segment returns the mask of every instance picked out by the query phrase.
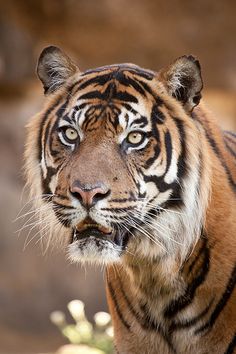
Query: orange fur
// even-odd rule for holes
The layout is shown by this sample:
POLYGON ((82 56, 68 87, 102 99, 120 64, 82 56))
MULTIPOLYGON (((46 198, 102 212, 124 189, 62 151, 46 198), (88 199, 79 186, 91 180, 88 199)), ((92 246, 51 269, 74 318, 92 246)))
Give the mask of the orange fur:
POLYGON ((121 251, 123 240, 107 249, 101 258, 95 244, 90 243, 89 238, 83 240, 80 252, 83 261, 107 262, 107 297, 115 329, 115 344, 117 353, 124 354, 148 353, 155 354, 209 354, 234 353, 236 295, 233 291, 235 283, 236 233, 236 201, 235 196, 236 170, 235 165, 236 137, 220 130, 211 114, 201 102, 198 106, 202 86, 199 63, 192 57, 182 57, 171 66, 156 74, 129 64, 110 66, 82 73, 78 71, 72 62, 58 49, 51 47, 44 51, 39 66, 39 75, 49 96, 45 109, 28 124, 28 136, 25 156, 27 177, 34 196, 49 192, 50 202, 42 198, 39 204, 48 205, 46 214, 50 216, 51 233, 54 241, 61 238, 64 249, 71 242, 72 252, 78 252, 78 239, 74 242, 71 232, 94 220, 106 230, 113 228, 110 218, 120 218, 117 227, 123 227, 121 215, 143 220, 136 229, 128 224, 128 241, 121 251), (110 190, 106 197, 99 195, 104 210, 110 210, 106 218, 98 207, 93 214, 81 208, 81 196, 71 193, 71 186, 79 181, 81 186, 96 186, 97 181, 101 182, 110 190), (127 144, 127 121, 140 118, 149 129, 149 137, 142 149, 127 144), (66 122, 74 111, 80 114, 79 146, 67 143, 57 125, 63 116, 66 122), (146 200, 153 196, 157 207, 164 205, 157 216, 147 210, 146 200), (72 221, 62 212, 71 208, 77 216, 72 221), (51 87, 50 64, 55 50, 56 54, 53 63, 53 81, 51 87), (84 101, 89 108, 83 118, 84 101), (136 208, 134 214, 129 214, 128 209, 136 208), (138 195, 146 192, 146 197, 142 198, 138 195), (57 65, 63 66, 57 72, 57 65), (58 205, 63 202, 63 210, 58 205), (158 178, 152 180, 154 173, 158 178))

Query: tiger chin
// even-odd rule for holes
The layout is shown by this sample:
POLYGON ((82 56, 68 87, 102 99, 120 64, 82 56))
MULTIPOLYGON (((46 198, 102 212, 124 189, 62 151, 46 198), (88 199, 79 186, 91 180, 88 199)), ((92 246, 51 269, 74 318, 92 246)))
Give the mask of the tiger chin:
POLYGON ((142 353, 161 354, 191 354, 234 353, 236 322, 235 318, 236 296, 234 291, 236 275, 235 261, 236 257, 236 135, 228 131, 222 131, 201 100, 202 80, 199 61, 193 56, 182 56, 168 66, 156 72, 131 64, 116 64, 83 71, 59 48, 51 46, 44 49, 39 58, 37 69, 37 74, 43 85, 46 97, 45 108, 28 123, 25 155, 27 180, 41 215, 42 231, 48 230, 50 244, 60 244, 73 262, 94 263, 106 266, 106 284, 108 305, 112 316, 115 334, 114 343, 117 353, 124 354, 142 353))

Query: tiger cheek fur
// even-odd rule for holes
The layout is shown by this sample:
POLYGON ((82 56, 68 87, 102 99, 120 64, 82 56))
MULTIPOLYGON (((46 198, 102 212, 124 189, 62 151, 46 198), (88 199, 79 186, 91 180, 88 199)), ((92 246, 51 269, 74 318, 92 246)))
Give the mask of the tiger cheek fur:
POLYGON ((199 62, 193 56, 183 56, 168 67, 156 73, 131 64, 113 65, 81 72, 68 56, 57 47, 48 47, 42 53, 39 59, 37 71, 48 97, 45 109, 29 122, 26 152, 26 172, 31 191, 40 208, 45 225, 42 230, 49 229, 51 243, 61 242, 72 261, 106 264, 108 304, 112 315, 115 332, 114 342, 117 353, 124 354, 148 353, 155 354, 234 354, 236 323, 235 318, 236 296, 234 291, 236 274, 236 207, 235 194, 236 172, 235 164, 236 148, 236 134, 222 131, 201 101, 202 80, 199 62))

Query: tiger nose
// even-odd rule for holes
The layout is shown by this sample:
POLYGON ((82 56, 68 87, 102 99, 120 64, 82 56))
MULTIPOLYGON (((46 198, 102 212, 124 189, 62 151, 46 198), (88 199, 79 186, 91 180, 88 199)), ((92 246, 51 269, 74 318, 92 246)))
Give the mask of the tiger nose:
POLYGON ((72 185, 70 191, 73 196, 78 200, 79 200, 82 205, 88 208, 92 207, 94 205, 99 201, 105 199, 110 193, 110 189, 102 183, 99 183, 95 185, 82 185, 79 181, 75 181, 72 185))

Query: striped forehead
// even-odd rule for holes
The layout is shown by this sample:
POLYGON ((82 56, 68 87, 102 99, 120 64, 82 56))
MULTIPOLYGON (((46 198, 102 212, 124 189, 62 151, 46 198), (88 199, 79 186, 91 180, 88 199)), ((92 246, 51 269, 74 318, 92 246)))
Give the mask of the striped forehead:
POLYGON ((139 106, 139 111, 135 110, 132 107, 130 110, 125 107, 107 107, 105 108, 101 107, 97 107, 91 104, 87 104, 86 106, 81 109, 78 109, 80 103, 79 101, 78 106, 73 107, 69 113, 62 116, 59 125, 70 124, 75 127, 79 127, 83 130, 91 129, 92 126, 98 124, 98 123, 103 126, 109 125, 113 125, 115 130, 123 130, 121 131, 132 129, 143 129, 149 126, 150 120, 147 118, 150 116, 150 112, 142 105, 139 106))
POLYGON ((145 118, 150 114, 150 97, 154 98, 152 90, 148 83, 153 79, 153 73, 146 71, 135 66, 127 67, 125 63, 123 66, 113 66, 101 69, 96 69, 96 71, 90 71, 81 75, 72 98, 73 103, 70 107, 70 111, 65 113, 62 119, 78 126, 82 127, 100 119, 104 122, 108 120, 116 126, 120 125, 124 129, 132 125, 136 121, 143 126, 145 118))

